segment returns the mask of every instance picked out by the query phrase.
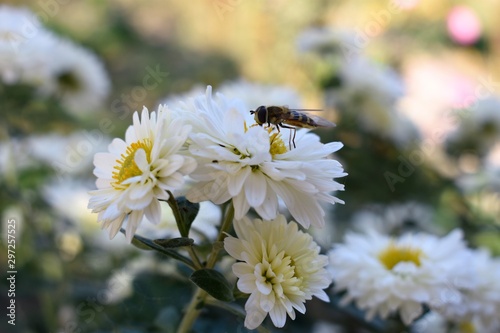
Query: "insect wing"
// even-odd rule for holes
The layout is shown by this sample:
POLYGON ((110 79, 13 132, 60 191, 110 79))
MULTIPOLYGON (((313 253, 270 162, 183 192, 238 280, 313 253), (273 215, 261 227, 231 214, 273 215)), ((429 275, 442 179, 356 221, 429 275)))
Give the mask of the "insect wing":
POLYGON ((312 128, 321 127, 335 127, 335 124, 323 118, 316 115, 310 113, 310 111, 323 111, 318 109, 290 109, 290 113, 288 119, 285 120, 286 123, 293 126, 300 127, 312 128))

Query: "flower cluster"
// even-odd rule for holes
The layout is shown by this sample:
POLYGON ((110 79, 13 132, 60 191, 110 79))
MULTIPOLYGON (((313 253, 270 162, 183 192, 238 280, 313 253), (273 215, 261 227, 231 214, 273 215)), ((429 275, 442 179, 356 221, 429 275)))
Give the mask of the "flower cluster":
POLYGON ((37 93, 43 96, 52 96, 60 99, 62 104, 71 112, 87 111, 96 109, 108 94, 110 86, 109 80, 103 65, 95 55, 84 48, 60 37, 45 29, 34 13, 26 9, 18 8, 2 5, 0 9, 0 83, 7 85, 21 84, 33 87, 37 93))
POLYGON ((344 243, 336 246, 329 252, 331 272, 336 291, 346 291, 342 301, 344 305, 354 300, 359 308, 367 311, 367 318, 371 320, 376 314, 385 319, 392 314, 398 313, 407 326, 422 315, 424 306, 444 315, 448 320, 458 323, 465 322, 470 323, 474 322, 481 327, 498 329, 500 324, 497 317, 500 304, 500 268, 498 260, 493 260, 487 252, 467 249, 461 230, 455 230, 443 238, 428 234, 407 234, 395 239, 372 230, 366 234, 348 234, 344 243))
MULTIPOLYGON (((133 124, 126 132, 125 140, 116 139, 109 145, 109 153, 97 153, 94 162, 98 189, 91 192, 89 207, 96 213, 104 228, 109 228, 110 237, 114 237, 126 222, 126 237, 130 242, 144 217, 154 224, 160 224, 162 207, 159 202, 168 200, 173 193, 186 192, 186 198, 191 202, 231 203, 234 208, 234 222, 237 238, 226 237, 225 249, 234 258, 242 262, 234 264, 233 271, 239 279, 238 286, 241 291, 250 295, 246 305, 247 315, 244 326, 253 329, 260 325, 268 313, 276 326, 282 327, 285 323, 287 315, 294 319, 296 310, 305 313, 304 302, 315 296, 325 301, 330 300, 323 290, 329 286, 331 279, 325 268, 328 262, 327 257, 319 254, 320 249, 311 236, 299 230, 297 222, 288 222, 279 212, 279 201, 283 202, 295 220, 304 227, 324 225, 324 211, 319 202, 342 203, 332 192, 344 189, 335 179, 346 175, 340 163, 329 156, 343 146, 340 142, 321 144, 318 136, 305 130, 280 130, 275 126, 258 126, 244 101, 218 94, 214 99, 210 85, 204 94, 174 104, 169 108, 160 104, 159 110, 150 114, 147 108, 143 110, 140 118, 137 112, 133 115, 133 124), (251 208, 263 219, 250 220, 246 216, 251 208), (185 183, 185 176, 191 179, 185 183)), ((154 231, 157 237, 162 231, 154 231)), ((249 84, 239 83, 247 88, 249 84)))

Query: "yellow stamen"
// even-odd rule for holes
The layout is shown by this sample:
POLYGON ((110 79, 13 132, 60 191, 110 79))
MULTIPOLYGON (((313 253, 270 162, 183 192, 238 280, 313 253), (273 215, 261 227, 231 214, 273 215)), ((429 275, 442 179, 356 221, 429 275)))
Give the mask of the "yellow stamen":
POLYGON ((271 128, 269 128, 268 131, 270 135, 270 152, 273 158, 274 158, 275 155, 286 153, 287 151, 286 145, 284 143, 281 137, 281 133, 277 132, 273 133, 271 128))
POLYGON ((134 159, 136 151, 139 149, 143 149, 145 151, 147 160, 150 164, 151 160, 151 156, 152 144, 151 140, 146 139, 130 144, 127 148, 125 154, 121 154, 121 160, 116 160, 117 164, 113 167, 116 171, 113 172, 113 179, 117 180, 113 185, 114 188, 117 189, 123 188, 121 184, 124 180, 143 174, 142 172, 136 164, 134 159))
POLYGON ((459 324, 459 332, 464 333, 475 333, 476 331, 476 330, 473 323, 469 321, 467 321, 459 324))
POLYGON ((398 263, 403 262, 412 262, 419 267, 421 264, 421 258, 423 254, 421 250, 412 248, 405 246, 399 246, 391 242, 391 244, 385 249, 379 253, 379 259, 384 265, 387 269, 392 270, 398 263))

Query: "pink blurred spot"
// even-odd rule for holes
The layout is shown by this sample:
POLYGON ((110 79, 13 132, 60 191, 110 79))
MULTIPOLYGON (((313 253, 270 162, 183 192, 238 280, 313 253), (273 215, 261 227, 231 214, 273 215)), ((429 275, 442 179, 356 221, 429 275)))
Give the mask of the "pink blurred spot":
POLYGON ((450 35, 453 40, 460 44, 467 45, 472 44, 478 40, 481 34, 481 25, 476 15, 470 8, 463 6, 455 6, 449 13, 447 19, 447 28, 450 35))

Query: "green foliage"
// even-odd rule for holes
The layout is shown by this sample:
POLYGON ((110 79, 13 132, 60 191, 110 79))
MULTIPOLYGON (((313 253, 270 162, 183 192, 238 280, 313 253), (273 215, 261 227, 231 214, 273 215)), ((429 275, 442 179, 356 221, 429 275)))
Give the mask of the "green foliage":
POLYGON ((190 276, 190 280, 194 283, 199 287, 207 292, 211 296, 221 301, 230 302, 234 300, 232 289, 232 285, 226 279, 223 274, 213 269, 202 269, 196 271, 190 276))

